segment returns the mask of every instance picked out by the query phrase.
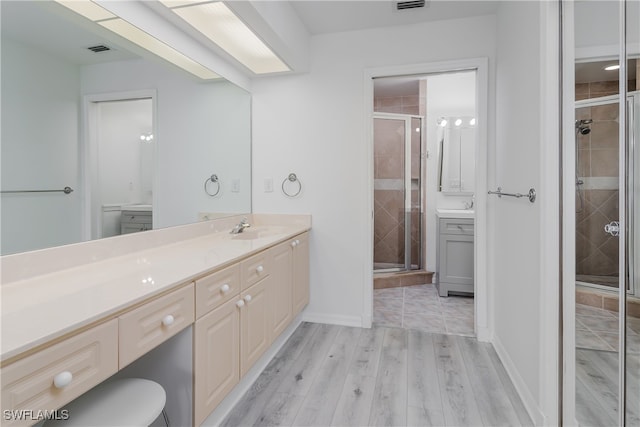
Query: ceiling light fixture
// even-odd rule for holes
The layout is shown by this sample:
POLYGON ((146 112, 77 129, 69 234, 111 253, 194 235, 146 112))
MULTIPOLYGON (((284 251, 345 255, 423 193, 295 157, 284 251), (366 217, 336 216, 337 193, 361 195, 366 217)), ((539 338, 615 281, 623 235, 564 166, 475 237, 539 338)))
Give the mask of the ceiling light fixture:
POLYGON ((205 36, 254 73, 259 74, 290 71, 289 67, 239 18, 221 1, 198 2, 191 0, 159 0, 169 9, 205 36))
POLYGON ((607 66, 603 69, 607 71, 612 71, 617 70, 621 67, 620 66, 619 64, 614 64, 607 66))
POLYGON ((220 76, 204 66, 195 61, 163 42, 128 22, 118 17, 92 1, 73 1, 54 0, 59 4, 83 16, 154 54, 166 60, 188 72, 204 80, 215 79, 220 78, 220 76))

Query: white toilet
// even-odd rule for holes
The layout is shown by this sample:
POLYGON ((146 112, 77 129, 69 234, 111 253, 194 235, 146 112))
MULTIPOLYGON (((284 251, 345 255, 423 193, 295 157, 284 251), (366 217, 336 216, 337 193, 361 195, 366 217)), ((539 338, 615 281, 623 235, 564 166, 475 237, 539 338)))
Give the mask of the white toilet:
POLYGON ((45 422, 43 426, 70 427, 74 426, 81 427, 95 426, 114 427, 124 426, 131 427, 147 427, 163 412, 166 401, 166 394, 164 388, 159 384, 151 380, 136 378, 127 378, 102 383, 76 399, 61 409, 68 411, 69 418, 65 420, 52 420, 45 422))

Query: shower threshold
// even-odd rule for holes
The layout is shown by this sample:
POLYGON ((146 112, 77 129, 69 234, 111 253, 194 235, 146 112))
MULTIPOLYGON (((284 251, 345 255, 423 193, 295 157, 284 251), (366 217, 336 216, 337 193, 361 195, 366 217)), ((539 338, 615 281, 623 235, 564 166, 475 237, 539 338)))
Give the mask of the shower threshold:
POLYGON ((408 286, 427 284, 432 282, 433 273, 425 270, 414 270, 410 271, 388 272, 374 272, 374 289, 378 289, 408 286))

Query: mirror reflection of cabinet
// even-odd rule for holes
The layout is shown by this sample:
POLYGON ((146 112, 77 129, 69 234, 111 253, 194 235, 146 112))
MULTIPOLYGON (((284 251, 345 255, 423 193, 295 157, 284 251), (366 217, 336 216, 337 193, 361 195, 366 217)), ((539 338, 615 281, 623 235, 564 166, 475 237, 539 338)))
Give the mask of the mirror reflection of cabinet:
POLYGON ((438 118, 439 167, 438 191, 446 193, 473 194, 475 189, 475 127, 475 118, 466 116, 438 118))

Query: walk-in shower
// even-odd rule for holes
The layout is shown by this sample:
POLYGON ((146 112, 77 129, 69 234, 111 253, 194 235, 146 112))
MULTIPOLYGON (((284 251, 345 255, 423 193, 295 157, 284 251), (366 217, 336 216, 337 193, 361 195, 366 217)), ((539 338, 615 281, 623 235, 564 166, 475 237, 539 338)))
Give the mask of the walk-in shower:
MULTIPOLYGON (((577 101, 575 113, 576 158, 576 281, 578 285, 605 290, 619 288, 619 252, 616 226, 619 219, 619 193, 618 140, 619 104, 617 94, 577 101)), ((637 92, 628 96, 629 121, 628 125, 630 137, 637 133, 633 112, 639 96, 637 92)), ((627 292, 634 294, 633 280, 627 280, 627 292)), ((629 241, 633 241, 633 221, 629 221, 629 241)), ((633 192, 633 177, 630 177, 626 192, 633 192)), ((629 263, 627 274, 633 275, 633 263, 629 263)), ((633 212, 628 212, 627 218, 634 219, 633 212)), ((629 150, 633 152, 633 138, 629 150)), ((630 245, 628 251, 633 252, 634 248, 630 245)), ((629 157, 632 164, 633 158, 629 157)))

